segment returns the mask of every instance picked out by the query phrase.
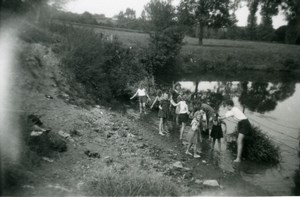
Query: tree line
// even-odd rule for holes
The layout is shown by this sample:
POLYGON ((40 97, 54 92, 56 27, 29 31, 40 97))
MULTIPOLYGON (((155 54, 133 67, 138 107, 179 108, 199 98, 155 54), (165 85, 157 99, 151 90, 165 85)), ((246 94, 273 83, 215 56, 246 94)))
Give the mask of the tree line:
MULTIPOLYGON (((145 32, 154 31, 151 19, 155 14, 159 14, 172 16, 172 22, 184 30, 184 34, 194 37, 198 37, 200 46, 203 42, 203 38, 232 39, 277 42, 292 44, 300 44, 300 0, 181 0, 179 5, 176 7, 172 5, 171 1, 163 0, 152 0, 147 4, 138 18, 135 10, 128 8, 124 11, 120 11, 117 15, 112 18, 108 18, 103 15, 91 14, 87 12, 79 14, 61 11, 61 5, 69 0, 62 0, 55 1, 47 0, 2 0, 2 5, 1 7, 19 12, 32 7, 39 18, 41 7, 51 4, 52 14, 53 18, 75 22, 124 28, 140 30, 145 32), (249 10, 249 14, 246 28, 236 26, 237 19, 235 13, 238 8, 246 4, 249 10), (272 17, 277 15, 281 9, 284 13, 288 24, 280 27, 274 30, 272 23, 272 17), (262 17, 261 23, 258 24, 256 16, 259 10, 262 17), (159 13, 148 13, 151 9, 155 10, 166 9, 159 13), (168 4, 168 7, 162 7, 161 4, 168 4)), ((162 18, 164 16, 155 16, 162 18)))

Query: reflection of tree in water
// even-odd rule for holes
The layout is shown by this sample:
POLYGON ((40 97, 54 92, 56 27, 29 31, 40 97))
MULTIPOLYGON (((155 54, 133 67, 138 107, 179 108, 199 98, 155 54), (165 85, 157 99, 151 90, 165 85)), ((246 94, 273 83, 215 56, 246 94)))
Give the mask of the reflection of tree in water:
MULTIPOLYGON (((217 110, 221 104, 224 100, 230 99, 235 96, 238 96, 240 104, 245 108, 247 108, 252 111, 263 113, 271 111, 275 109, 278 103, 290 97, 294 94, 296 86, 295 83, 291 82, 285 83, 281 82, 277 83, 259 82, 244 82, 234 83, 226 81, 221 82, 219 81, 213 91, 214 92, 208 91, 209 95, 209 101, 211 105, 217 110)), ((196 88, 196 92, 198 92, 198 86, 199 82, 197 80, 195 83, 196 88)))
POLYGON ((252 111, 257 111, 255 112, 263 113, 274 110, 276 108, 278 101, 282 101, 293 95, 295 91, 295 83, 280 83, 272 84, 264 82, 255 82, 251 83, 247 82, 242 82, 241 85, 241 94, 239 98, 239 102, 245 107, 252 111))

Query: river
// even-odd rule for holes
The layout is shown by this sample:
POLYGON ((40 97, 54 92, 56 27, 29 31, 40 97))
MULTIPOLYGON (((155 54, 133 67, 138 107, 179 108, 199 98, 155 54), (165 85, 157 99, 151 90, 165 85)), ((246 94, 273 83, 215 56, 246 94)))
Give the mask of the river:
MULTIPOLYGON (((202 73, 178 77, 175 81, 180 82, 183 88, 188 89, 195 93, 196 87, 198 92, 205 91, 217 92, 231 98, 238 107, 245 112, 251 123, 260 127, 274 142, 280 148, 281 162, 277 165, 269 165, 246 161, 242 162, 241 173, 243 179, 261 187, 274 195, 299 195, 299 191, 297 191, 297 186, 299 189, 299 175, 296 171, 300 170, 299 161, 300 103, 300 77, 290 73, 261 73, 245 72, 243 73, 226 73, 216 74, 212 73, 204 74, 202 73)), ((233 157, 231 153, 224 148, 219 165, 224 170, 229 171, 233 171, 231 163, 233 157)), ((233 132, 236 124, 234 120, 226 120, 229 133, 233 132)), ((226 109, 220 104, 219 114, 224 114, 226 109)))

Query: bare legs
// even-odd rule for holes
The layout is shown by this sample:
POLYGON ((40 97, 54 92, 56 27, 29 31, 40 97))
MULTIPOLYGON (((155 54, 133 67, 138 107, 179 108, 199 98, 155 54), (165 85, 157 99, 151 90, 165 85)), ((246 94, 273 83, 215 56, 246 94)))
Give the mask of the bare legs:
POLYGON ((189 144, 188 145, 185 153, 189 155, 191 155, 193 154, 189 152, 190 149, 194 142, 194 158, 200 158, 200 155, 197 154, 198 148, 198 143, 200 139, 198 131, 191 131, 193 132, 192 135, 189 140, 189 144))
POLYGON ((140 114, 142 114, 143 110, 143 103, 140 102, 139 104, 140 114))
POLYGON ((211 138, 213 139, 212 142, 212 150, 214 150, 214 148, 216 140, 218 141, 218 148, 220 152, 221 150, 221 139, 211 138))
POLYGON ((241 159, 243 147, 244 139, 245 135, 240 133, 239 133, 237 141, 237 150, 238 148, 237 153, 237 158, 233 161, 236 162, 241 162, 241 159))
POLYGON ((146 103, 142 102, 139 103, 140 114, 142 114, 142 113, 146 114, 146 103))
POLYGON ((182 124, 180 132, 180 141, 184 140, 183 139, 183 133, 185 129, 185 124, 183 121, 182 124))
POLYGON ((159 134, 162 135, 166 135, 163 133, 164 129, 164 122, 163 118, 160 118, 159 127, 159 134))

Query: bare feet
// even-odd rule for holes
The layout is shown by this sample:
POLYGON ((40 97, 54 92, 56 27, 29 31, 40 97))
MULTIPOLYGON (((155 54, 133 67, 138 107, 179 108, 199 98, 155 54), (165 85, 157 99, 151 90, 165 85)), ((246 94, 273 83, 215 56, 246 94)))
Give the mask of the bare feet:
POLYGON ((165 136, 165 134, 161 132, 159 132, 160 135, 165 136))
POLYGON ((236 163, 240 163, 242 161, 240 159, 236 159, 232 162, 236 163))
POLYGON ((203 152, 200 150, 195 151, 200 154, 203 152))
POLYGON ((194 158, 200 158, 201 156, 197 154, 194 154, 194 158))
POLYGON ((193 154, 191 152, 187 151, 186 150, 185 154, 190 155, 192 156, 193 154))

